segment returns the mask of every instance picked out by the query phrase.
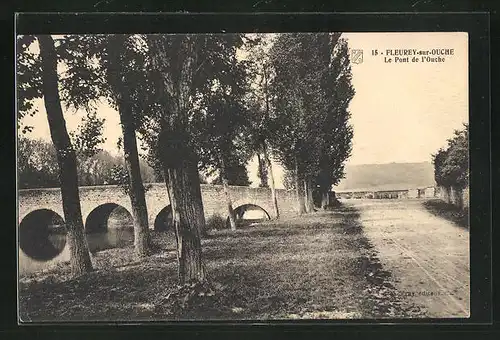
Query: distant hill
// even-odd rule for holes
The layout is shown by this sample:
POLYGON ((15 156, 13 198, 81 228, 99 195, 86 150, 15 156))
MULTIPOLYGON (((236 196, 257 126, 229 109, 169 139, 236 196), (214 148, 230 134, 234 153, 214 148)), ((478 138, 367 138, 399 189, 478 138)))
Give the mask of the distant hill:
POLYGON ((421 162, 419 163, 399 163, 377 164, 352 165, 346 166, 346 176, 333 190, 382 190, 394 190, 426 187, 435 185, 434 176, 434 170, 433 165, 429 162, 421 162))

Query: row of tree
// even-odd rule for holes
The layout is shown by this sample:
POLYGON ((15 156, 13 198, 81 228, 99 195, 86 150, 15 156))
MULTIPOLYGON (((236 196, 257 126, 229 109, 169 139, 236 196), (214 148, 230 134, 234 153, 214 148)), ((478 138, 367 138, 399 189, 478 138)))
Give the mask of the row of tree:
POLYGON ((350 154, 352 146, 351 142, 353 135, 352 127, 347 123, 350 117, 348 106, 355 93, 351 83, 351 73, 347 43, 339 33, 333 34, 290 34, 279 36, 271 48, 270 59, 274 74, 270 88, 273 94, 274 111, 270 126, 282 133, 269 133, 268 138, 279 162, 288 170, 287 181, 290 179, 299 199, 299 213, 314 211, 313 190, 318 189, 323 196, 322 205, 328 205, 331 186, 337 184, 344 175, 344 163, 350 154))
POLYGON ((84 235, 78 191, 78 165, 95 156, 101 137, 102 121, 90 113, 78 136, 70 136, 66 128, 61 102, 68 108, 94 113, 98 103, 105 100, 119 112, 122 130, 122 145, 130 198, 133 212, 136 254, 140 257, 148 256, 149 244, 147 211, 136 136, 144 142, 147 162, 165 181, 171 206, 177 242, 180 283, 205 280, 200 237, 205 227, 205 222, 200 185, 200 172, 216 173, 225 190, 231 229, 237 228, 228 187, 231 174, 240 171, 254 154, 258 156, 260 186, 267 186, 269 181, 276 217, 280 214, 276 197, 271 156, 293 173, 300 213, 313 211, 312 192, 317 187, 325 194, 343 175, 343 164, 351 150, 352 129, 348 123, 349 117, 348 106, 353 94, 347 44, 338 34, 318 34, 281 34, 274 38, 242 34, 173 35, 72 35, 54 40, 51 36, 23 36, 18 38, 18 77, 19 119, 33 112, 32 100, 43 97, 56 156, 73 271, 76 275, 89 271, 92 267, 84 235), (29 47, 38 42, 39 54, 29 47))

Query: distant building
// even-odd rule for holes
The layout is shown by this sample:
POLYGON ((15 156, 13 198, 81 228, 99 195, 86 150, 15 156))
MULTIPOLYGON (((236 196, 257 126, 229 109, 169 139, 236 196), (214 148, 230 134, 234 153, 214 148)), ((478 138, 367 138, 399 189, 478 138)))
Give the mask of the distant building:
POLYGON ((337 191, 336 193, 339 198, 344 199, 363 199, 399 199, 422 198, 431 198, 436 196, 436 189, 433 187, 427 187, 423 188, 419 188, 405 189, 401 188, 389 189, 383 189, 373 190, 363 189, 348 191, 337 191))
POLYGON ((374 198, 381 199, 399 199, 408 198, 408 190, 386 190, 382 191, 378 191, 374 193, 374 198))
POLYGON ((424 193, 424 197, 427 198, 431 198, 436 196, 436 191, 435 187, 427 187, 429 188, 425 188, 424 193))
POLYGON ((408 198, 419 198, 419 190, 417 189, 409 189, 408 192, 408 198))

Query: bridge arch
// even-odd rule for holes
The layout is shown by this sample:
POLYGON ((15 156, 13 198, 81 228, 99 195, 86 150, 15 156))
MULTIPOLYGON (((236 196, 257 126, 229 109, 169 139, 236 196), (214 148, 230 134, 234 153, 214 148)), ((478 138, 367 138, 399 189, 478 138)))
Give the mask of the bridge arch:
POLYGON ((130 212, 124 207, 116 203, 104 203, 94 208, 88 215, 85 224, 85 230, 89 251, 94 254, 99 251, 108 249, 121 247, 129 245, 134 242, 134 237, 133 218, 130 212))
MULTIPOLYGON (((95 224, 104 228, 107 213, 103 207, 95 212, 95 208, 105 204, 111 210, 110 204, 115 204, 123 207, 132 212, 130 198, 123 191, 121 187, 114 185, 107 185, 103 186, 81 187, 79 189, 83 221, 88 231, 90 225, 95 224)), ((19 190, 18 222, 20 223, 26 215, 35 210, 42 209, 49 209, 63 216, 62 201, 61 193, 59 188, 44 188, 42 189, 25 189, 19 190)), ((229 188, 234 208, 247 204, 254 204, 265 210, 271 217, 275 219, 271 190, 267 188, 242 187, 230 186, 229 188)), ((206 218, 214 215, 227 216, 227 208, 225 196, 221 186, 204 184, 201 189, 204 213, 206 218)), ((164 183, 153 183, 146 193, 146 202, 148 214, 148 227, 154 230, 155 220, 161 210, 170 204, 166 188, 164 183)), ((276 194, 279 208, 281 215, 296 214, 295 192, 276 188, 276 194)))
POLYGON ((19 240, 21 250, 29 257, 37 261, 45 262, 51 260, 60 254, 66 246, 66 232, 64 219, 57 213, 49 209, 36 209, 24 216, 19 226, 19 240))
MULTIPOLYGON (((253 203, 243 203, 245 204, 235 205, 233 207, 236 219, 236 223, 241 226, 244 225, 248 225, 255 222, 266 220, 270 220, 271 218, 270 214, 261 206, 253 203)), ((226 218, 226 223, 229 228, 229 215, 226 218)))
POLYGON ((173 218, 171 205, 168 205, 162 209, 156 216, 155 220, 154 221, 154 230, 157 231, 168 231, 172 230, 173 224, 173 218))
POLYGON ((109 225, 110 217, 114 216, 118 223, 126 223, 133 227, 133 221, 132 216, 128 210, 122 206, 116 203, 105 203, 98 206, 91 211, 88 215, 85 222, 85 229, 86 233, 102 233, 107 232, 109 225))
POLYGON ((234 210, 236 217, 241 219, 245 217, 245 214, 249 214, 247 213, 250 212, 256 211, 262 213, 259 215, 262 215, 262 219, 265 219, 270 220, 271 218, 268 212, 262 207, 256 204, 248 203, 235 207, 234 210))

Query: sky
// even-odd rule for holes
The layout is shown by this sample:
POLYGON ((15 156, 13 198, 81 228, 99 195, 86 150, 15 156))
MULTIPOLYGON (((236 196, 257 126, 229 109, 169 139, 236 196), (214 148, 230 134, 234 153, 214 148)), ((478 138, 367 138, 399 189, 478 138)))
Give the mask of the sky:
POLYGON ((349 164, 367 164, 378 163, 431 161, 430 155, 444 145, 455 129, 460 129, 463 123, 468 122, 468 42, 466 33, 396 33, 356 33, 344 34, 351 49, 364 49, 363 64, 352 64, 353 83, 356 93, 350 105, 352 116, 351 122, 354 128, 353 149, 349 164), (444 49, 454 49, 454 56, 445 56, 445 62, 429 63, 384 63, 383 56, 371 57, 371 49, 377 49, 383 52, 387 49, 444 49))
MULTIPOLYGON (((446 144, 446 140, 452 136, 455 129, 460 129, 463 123, 468 122, 468 40, 466 33, 399 33, 343 33, 350 49, 363 50, 363 63, 352 63, 352 82, 356 93, 349 106, 354 133, 352 155, 347 161, 347 165, 362 164, 378 164, 396 162, 416 162, 431 161, 431 154, 446 144), (444 56, 444 62, 408 62, 388 63, 384 62, 388 50, 405 49, 429 50, 434 49, 454 49, 454 55, 444 56), (379 50, 379 55, 371 56, 373 49, 379 50)), ((104 133, 106 140, 101 148, 118 155, 117 142, 121 134, 118 113, 103 102, 98 109, 98 116, 105 118, 104 133)), ((35 104, 40 110, 34 117, 26 117, 22 123, 35 127, 28 137, 50 140, 50 136, 43 101, 39 100, 35 104)), ((75 131, 85 113, 66 111, 65 115, 68 131, 75 131)), ((248 165, 249 175, 252 186, 258 186, 257 162, 254 158, 248 165)), ((277 187, 282 189, 283 168, 275 163, 273 167, 275 174, 277 187)))

